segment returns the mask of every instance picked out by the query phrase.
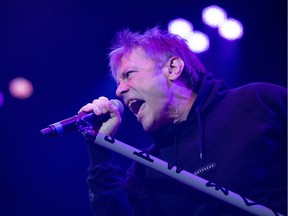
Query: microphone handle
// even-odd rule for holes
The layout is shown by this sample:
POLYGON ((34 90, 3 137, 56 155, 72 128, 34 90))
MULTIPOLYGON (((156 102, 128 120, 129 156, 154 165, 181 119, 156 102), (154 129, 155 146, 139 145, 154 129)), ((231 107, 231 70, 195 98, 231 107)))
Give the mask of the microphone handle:
POLYGON ((50 125, 46 128, 41 130, 40 132, 42 136, 46 136, 53 137, 63 134, 67 132, 76 131, 85 125, 85 126, 89 125, 93 126, 94 125, 100 125, 104 122, 108 120, 110 118, 110 114, 106 114, 98 116, 93 113, 87 113, 83 112, 76 115, 74 116, 63 120, 59 122, 54 123, 50 125))
POLYGON ((66 132, 72 131, 76 129, 77 127, 77 120, 76 122, 77 115, 74 116, 69 118, 68 118, 59 122, 54 123, 50 125, 46 128, 41 130, 40 132, 42 136, 46 136, 53 137, 57 136, 66 132))

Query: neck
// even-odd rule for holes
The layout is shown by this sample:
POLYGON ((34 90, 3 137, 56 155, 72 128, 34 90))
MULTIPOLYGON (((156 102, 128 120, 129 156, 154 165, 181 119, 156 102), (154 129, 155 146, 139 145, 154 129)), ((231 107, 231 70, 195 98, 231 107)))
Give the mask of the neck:
POLYGON ((180 122, 187 120, 188 115, 191 108, 196 98, 197 94, 191 90, 186 94, 187 96, 180 95, 176 98, 178 98, 178 105, 176 109, 176 115, 173 123, 180 122))

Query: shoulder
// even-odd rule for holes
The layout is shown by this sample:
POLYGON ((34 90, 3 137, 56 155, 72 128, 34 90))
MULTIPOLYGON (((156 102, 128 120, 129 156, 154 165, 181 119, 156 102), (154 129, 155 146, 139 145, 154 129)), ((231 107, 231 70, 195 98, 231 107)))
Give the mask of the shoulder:
POLYGON ((259 82, 255 82, 253 83, 249 83, 245 85, 241 86, 244 88, 247 87, 245 88, 250 88, 258 90, 265 90, 263 91, 270 89, 268 90, 282 91, 286 91, 286 88, 282 86, 277 85, 272 83, 259 82))
POLYGON ((266 116, 276 115, 280 119, 287 115, 287 89, 283 87, 273 84, 267 83, 263 83, 257 82, 259 83, 252 83, 244 85, 243 86, 228 90, 228 92, 225 102, 231 107, 232 105, 235 109, 239 110, 243 109, 247 112, 253 110, 254 114, 266 116))
POLYGON ((249 98, 254 100, 256 99, 265 102, 281 102, 281 101, 285 102, 287 99, 287 88, 273 84, 269 83, 259 82, 254 82, 256 83, 251 83, 232 89, 230 89, 230 94, 233 96, 237 96, 239 100, 240 99, 249 99, 249 98))

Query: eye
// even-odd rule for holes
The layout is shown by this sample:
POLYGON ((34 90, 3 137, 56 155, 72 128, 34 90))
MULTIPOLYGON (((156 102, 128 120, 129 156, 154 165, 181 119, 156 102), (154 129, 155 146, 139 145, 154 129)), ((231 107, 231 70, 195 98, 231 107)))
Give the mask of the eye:
POLYGON ((131 77, 134 71, 129 71, 125 73, 125 78, 128 79, 131 77))
POLYGON ((131 79, 132 74, 136 71, 126 71, 128 72, 123 72, 117 82, 117 86, 121 85, 120 84, 120 82, 125 82, 129 80, 130 79, 131 79))

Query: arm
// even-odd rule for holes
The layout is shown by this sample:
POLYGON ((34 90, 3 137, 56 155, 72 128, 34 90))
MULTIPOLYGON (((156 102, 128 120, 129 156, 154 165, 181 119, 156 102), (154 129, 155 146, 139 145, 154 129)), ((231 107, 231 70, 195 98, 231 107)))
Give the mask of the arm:
POLYGON ((89 188, 89 196, 91 207, 95 215, 112 216, 117 215, 122 216, 127 216, 132 215, 130 206, 127 197, 127 195, 124 190, 124 178, 122 170, 113 163, 113 156, 112 152, 99 146, 92 142, 88 142, 88 149, 90 161, 90 166, 88 170, 89 175, 87 180, 87 184, 89 188))
MULTIPOLYGON (((89 159, 90 161, 90 166, 88 170, 89 175, 87 180, 87 184, 89 188, 89 196, 91 207, 95 215, 104 216, 114 215, 125 216, 132 215, 132 209, 128 201, 127 195, 124 189, 125 178, 121 168, 116 166, 113 161, 113 154, 112 152, 97 145, 88 139, 87 139, 89 159)), ((101 97, 81 108, 79 112, 93 112, 97 115, 101 115, 109 112, 111 118, 99 126, 95 125, 92 129, 111 136, 115 134, 121 122, 120 114, 117 108, 107 100, 109 99, 101 97)))

